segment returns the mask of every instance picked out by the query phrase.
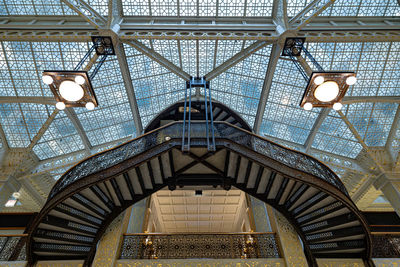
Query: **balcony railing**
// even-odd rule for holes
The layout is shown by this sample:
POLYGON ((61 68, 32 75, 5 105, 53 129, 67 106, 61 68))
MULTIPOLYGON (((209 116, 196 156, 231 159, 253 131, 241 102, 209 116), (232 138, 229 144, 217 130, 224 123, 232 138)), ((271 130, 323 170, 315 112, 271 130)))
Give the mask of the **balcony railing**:
POLYGON ((243 233, 221 234, 212 233, 208 234, 125 234, 124 237, 121 252, 120 259, 187 259, 200 258, 221 259, 244 258, 279 258, 280 254, 274 233, 255 233, 243 233))
POLYGON ((27 236, 26 234, 23 234, 19 235, 0 235, 0 261, 25 261, 26 259, 26 240, 27 236))

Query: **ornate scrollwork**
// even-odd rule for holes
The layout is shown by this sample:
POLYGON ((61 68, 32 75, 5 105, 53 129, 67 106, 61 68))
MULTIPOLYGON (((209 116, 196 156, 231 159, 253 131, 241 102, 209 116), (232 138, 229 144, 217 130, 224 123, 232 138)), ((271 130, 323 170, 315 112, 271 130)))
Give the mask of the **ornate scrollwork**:
MULTIPOLYGON (((129 142, 110 150, 96 155, 85 160, 71 169, 63 175, 53 188, 49 195, 49 200, 53 197, 67 186, 72 183, 87 176, 108 168, 133 157, 157 145, 172 139, 182 139, 182 122, 175 122, 157 130, 144 135, 129 142)), ((261 154, 286 165, 293 168, 315 176, 333 185, 343 193, 348 195, 347 191, 338 177, 326 166, 317 160, 304 154, 281 146, 248 132, 224 122, 214 122, 215 137, 218 138, 228 139, 237 143, 245 146, 261 154)), ((205 138, 206 134, 205 129, 204 122, 199 121, 192 123, 191 130, 191 136, 193 139, 200 138, 205 138)))
POLYGON ((125 236, 122 246, 120 259, 172 259, 203 258, 226 259, 233 258, 279 258, 280 256, 274 234, 224 234, 212 235, 208 234, 196 235, 187 235, 178 234, 174 235, 133 235, 125 236))

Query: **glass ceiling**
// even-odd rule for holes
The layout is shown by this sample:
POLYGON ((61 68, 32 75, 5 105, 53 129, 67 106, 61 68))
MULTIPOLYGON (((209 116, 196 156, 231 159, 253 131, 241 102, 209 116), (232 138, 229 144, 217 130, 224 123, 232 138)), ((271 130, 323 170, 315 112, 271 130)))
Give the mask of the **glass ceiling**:
MULTIPOLYGON (((203 0, 199 1, 195 0, 151 0, 147 1, 139 0, 122 0, 123 12, 125 16, 202 16, 216 17, 237 16, 271 16, 273 0, 203 0)), ((397 0, 337 0, 332 6, 327 8, 321 15, 324 16, 399 16, 400 10, 397 0)), ((60 0, 0 0, 0 15, 76 15, 73 11, 60 0)), ((287 0, 288 16, 294 16, 313 0, 287 0)), ((102 15, 106 16, 108 12, 108 2, 100 0, 86 0, 86 2, 102 15)))
MULTIPOLYGON (((307 43, 307 48, 325 70, 351 70, 357 73, 358 82, 348 90, 347 96, 400 96, 400 43, 365 43, 307 43)), ((89 48, 90 44, 73 42, 0 42, 0 96, 19 96, 52 97, 50 90, 41 80, 41 74, 44 69, 73 69, 89 48)), ((92 81, 100 106, 92 111, 77 107, 73 110, 88 139, 94 153, 110 147, 121 141, 138 135, 133 122, 133 117, 117 56, 110 56, 92 81)), ((303 146, 312 130, 322 109, 316 108, 307 112, 298 106, 307 83, 290 60, 279 58, 262 119, 260 134, 303 146)), ((162 110, 184 97, 185 81, 132 47, 124 43, 125 52, 143 128, 162 110)), ((252 126, 254 123, 271 51, 270 44, 253 54, 211 81, 212 97, 234 109, 252 126)), ((202 1, 188 0, 122 0, 124 16, 271 16, 273 0, 206 0, 202 1)), ((203 76, 253 43, 253 41, 225 40, 138 40, 193 76, 203 76)), ((84 151, 88 149, 77 130, 74 116, 63 111, 58 113, 48 129, 33 149, 40 161, 57 157, 61 165, 81 159, 87 155, 84 151), (62 160, 60 156, 74 154, 62 160)), ((1 103, 0 108, 0 122, 10 147, 27 147, 54 109, 52 105, 25 103, 1 103)), ((398 108, 398 103, 357 103, 344 106, 342 110, 367 145, 372 147, 385 145, 398 108)), ((337 113, 332 110, 324 120, 315 135, 310 147, 344 157, 355 158, 363 148, 337 113)), ((400 8, 396 0, 338 0, 323 12, 321 16, 400 16, 400 8)), ((0 15, 46 15, 69 16, 77 14, 60 0, 0 0, 0 15)), ((293 16, 313 0, 288 0, 288 15, 293 16)), ((89 0, 86 2, 104 16, 108 11, 107 1, 89 0)), ((398 152, 400 148, 400 128, 393 139, 393 149, 398 152)), ((56 179, 67 166, 51 171, 56 179)), ((343 169, 332 165, 335 171, 342 175, 343 169)), ((49 168, 47 160, 40 168, 49 168)))

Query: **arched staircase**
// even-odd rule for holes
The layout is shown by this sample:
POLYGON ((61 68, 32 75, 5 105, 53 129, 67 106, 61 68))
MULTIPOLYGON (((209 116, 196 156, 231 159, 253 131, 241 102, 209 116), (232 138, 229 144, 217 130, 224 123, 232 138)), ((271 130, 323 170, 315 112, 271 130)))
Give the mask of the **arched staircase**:
POLYGON ((182 122, 173 122, 108 151, 97 154, 79 163, 62 176, 53 188, 45 205, 30 229, 27 250, 30 263, 40 259, 84 259, 87 266, 92 262, 96 248, 96 244, 111 221, 126 208, 166 186, 172 190, 179 186, 192 185, 206 185, 221 186, 227 190, 234 186, 267 203, 283 213, 296 229, 303 242, 306 255, 310 266, 316 266, 315 258, 335 257, 370 258, 370 236, 367 224, 355 205, 351 200, 344 186, 336 175, 326 166, 310 156, 283 147, 226 122, 214 122, 216 151, 212 152, 207 150, 204 121, 194 121, 191 128, 191 150, 187 153, 181 153, 182 135, 182 122))

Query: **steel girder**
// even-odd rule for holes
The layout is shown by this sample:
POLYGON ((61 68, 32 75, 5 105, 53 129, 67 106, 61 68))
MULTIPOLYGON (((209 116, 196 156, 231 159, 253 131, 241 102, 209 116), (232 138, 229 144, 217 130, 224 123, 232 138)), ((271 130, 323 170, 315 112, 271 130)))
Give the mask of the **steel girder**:
MULTIPOLYGON (((118 37, 123 41, 138 39, 176 39, 180 40, 199 39, 230 40, 258 40, 276 42, 279 36, 272 18, 229 18, 225 19, 186 17, 182 20, 172 17, 141 18, 129 17, 123 17, 123 21, 118 26, 118 37)), ((379 42, 400 41, 400 21, 394 18, 384 17, 371 18, 337 17, 332 18, 316 17, 296 34, 300 37, 306 37, 308 42, 379 42)), ((91 42, 91 36, 96 36, 100 34, 100 30, 93 26, 83 17, 71 17, 59 18, 52 16, 42 16, 34 17, 24 16, 18 17, 0 16, 0 40, 7 41, 44 41, 91 42)))

